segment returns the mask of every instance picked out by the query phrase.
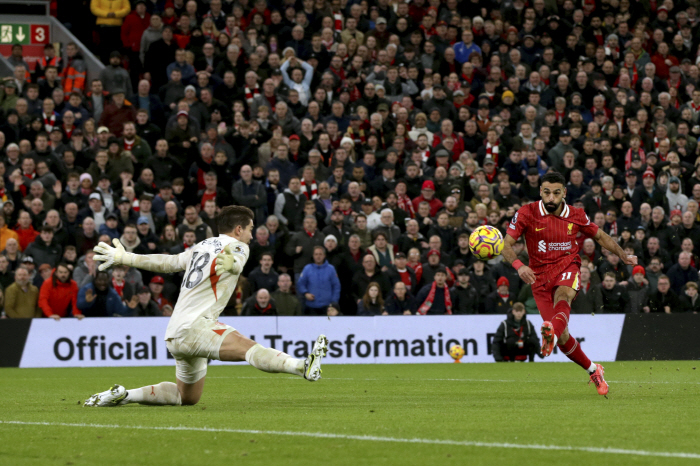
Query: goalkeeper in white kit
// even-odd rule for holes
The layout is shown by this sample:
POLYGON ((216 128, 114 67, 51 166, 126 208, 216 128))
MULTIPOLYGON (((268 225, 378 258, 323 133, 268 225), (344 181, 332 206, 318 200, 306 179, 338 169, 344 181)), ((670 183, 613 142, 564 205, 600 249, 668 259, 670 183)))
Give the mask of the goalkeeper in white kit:
POLYGON ((323 334, 318 337, 310 354, 305 360, 294 358, 287 354, 271 348, 266 348, 245 337, 233 328, 216 321, 235 290, 241 272, 249 256, 248 244, 252 237, 254 214, 248 207, 228 206, 222 209, 217 219, 220 236, 204 240, 179 255, 142 255, 126 252, 118 239, 113 239, 114 247, 102 242, 94 248, 96 255, 93 260, 102 262, 99 270, 122 264, 159 273, 171 273, 185 271, 180 294, 167 328, 165 337, 167 349, 175 357, 177 383, 165 382, 129 390, 120 385, 115 385, 107 391, 93 395, 84 404, 90 407, 107 407, 133 403, 156 405, 195 405, 202 395, 208 359, 227 361, 246 361, 254 367, 265 372, 286 373, 301 376, 310 381, 321 379, 321 362, 327 351, 327 339, 323 334))

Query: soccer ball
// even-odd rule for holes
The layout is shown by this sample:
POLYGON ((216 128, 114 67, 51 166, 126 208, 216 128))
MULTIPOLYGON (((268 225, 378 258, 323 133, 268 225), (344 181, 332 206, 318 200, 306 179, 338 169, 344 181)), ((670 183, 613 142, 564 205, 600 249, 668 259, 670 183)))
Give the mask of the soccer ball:
POLYGON ((457 361, 458 361, 464 356, 465 352, 461 345, 454 345, 450 347, 449 353, 451 357, 457 361))
POLYGON ((501 254, 504 246, 504 240, 499 230, 495 227, 488 225, 484 225, 475 229, 470 236, 469 241, 469 246, 472 253, 481 260, 489 260, 501 254))

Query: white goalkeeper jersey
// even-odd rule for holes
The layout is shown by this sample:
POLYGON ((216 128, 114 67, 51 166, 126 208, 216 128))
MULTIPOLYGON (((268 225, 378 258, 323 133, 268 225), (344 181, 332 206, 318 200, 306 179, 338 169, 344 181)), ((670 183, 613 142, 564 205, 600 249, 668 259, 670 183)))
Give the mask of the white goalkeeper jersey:
POLYGON ((221 235, 217 237, 209 238, 195 245, 177 256, 178 268, 185 271, 181 287, 181 291, 166 331, 165 339, 176 338, 198 318, 203 315, 216 321, 229 301, 236 288, 239 276, 226 272, 217 277, 215 270, 215 258, 228 244, 232 245, 231 250, 242 262, 243 267, 249 258, 249 249, 248 245, 228 235, 221 235))

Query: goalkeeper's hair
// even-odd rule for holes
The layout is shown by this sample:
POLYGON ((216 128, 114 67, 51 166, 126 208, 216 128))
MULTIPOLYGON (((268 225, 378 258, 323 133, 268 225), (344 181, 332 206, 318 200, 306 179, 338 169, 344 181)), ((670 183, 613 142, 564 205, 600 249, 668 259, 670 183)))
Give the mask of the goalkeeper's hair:
POLYGON ((241 206, 227 206, 222 208, 217 218, 217 225, 220 233, 228 233, 233 231, 238 225, 245 229, 255 218, 253 211, 247 207, 241 206))
POLYGON ((555 171, 550 171, 541 178, 541 182, 544 183, 546 182, 554 184, 562 184, 562 186, 566 187, 566 180, 564 176, 560 173, 555 171))

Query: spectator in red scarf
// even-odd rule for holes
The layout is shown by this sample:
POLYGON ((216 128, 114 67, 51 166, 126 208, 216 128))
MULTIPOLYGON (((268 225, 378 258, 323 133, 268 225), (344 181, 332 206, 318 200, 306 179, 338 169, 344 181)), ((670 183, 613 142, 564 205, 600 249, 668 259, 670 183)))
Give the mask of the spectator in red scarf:
POLYGON ((264 288, 257 291, 255 295, 247 299, 244 304, 240 315, 251 316, 277 316, 277 311, 275 301, 271 299, 270 293, 264 288))
POLYGON ((419 308, 416 314, 425 315, 435 315, 452 314, 452 302, 453 298, 446 282, 447 274, 445 268, 441 266, 434 274, 434 281, 430 284, 425 285, 419 292, 416 298, 419 304, 419 308))
POLYGON ((508 311, 507 318, 499 326, 494 337, 492 345, 492 351, 494 355, 494 359, 498 362, 511 361, 528 361, 533 362, 535 354, 540 354, 539 347, 539 339, 534 327, 526 318, 526 311, 525 306, 521 303, 515 303, 512 308, 508 311))

